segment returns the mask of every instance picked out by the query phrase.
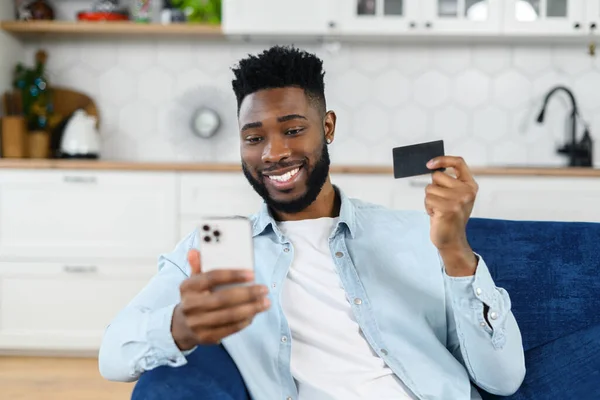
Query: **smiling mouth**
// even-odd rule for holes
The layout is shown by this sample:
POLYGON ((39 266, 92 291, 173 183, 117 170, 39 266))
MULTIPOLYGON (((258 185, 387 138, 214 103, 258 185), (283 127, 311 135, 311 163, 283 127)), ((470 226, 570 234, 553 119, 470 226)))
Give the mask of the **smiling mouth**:
POLYGON ((292 189, 300 175, 302 175, 303 166, 301 165, 285 172, 279 173, 273 173, 265 174, 264 176, 269 184, 275 188, 284 191, 292 189))
POLYGON ((286 183, 292 180, 299 172, 301 167, 296 167, 296 168, 280 175, 268 175, 267 178, 276 182, 281 183, 286 183))

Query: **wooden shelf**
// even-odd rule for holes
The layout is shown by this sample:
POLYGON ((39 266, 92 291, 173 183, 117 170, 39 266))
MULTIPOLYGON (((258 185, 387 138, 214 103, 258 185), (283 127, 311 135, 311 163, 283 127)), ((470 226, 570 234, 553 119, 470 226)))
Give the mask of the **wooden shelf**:
MULTIPOLYGON (((0 169, 48 169, 71 170, 114 170, 137 171, 167 171, 190 172, 228 172, 241 173, 241 167, 239 163, 182 162, 145 162, 105 160, 82 160, 42 159, 18 159, 0 158, 0 169)), ((600 179, 600 165, 594 168, 560 167, 522 167, 480 166, 471 167, 472 173, 476 176, 539 176, 562 177, 595 177, 600 179)), ((393 168, 388 166, 346 165, 332 165, 330 171, 335 174, 385 175, 393 179, 393 168)))
POLYGON ((19 36, 26 35, 52 35, 56 34, 63 35, 73 34, 94 35, 142 35, 187 36, 207 36, 218 37, 223 36, 222 30, 220 25, 212 25, 188 23, 161 25, 163 24, 151 24, 131 22, 79 22, 57 21, 2 21, 0 24, 0 29, 19 36))

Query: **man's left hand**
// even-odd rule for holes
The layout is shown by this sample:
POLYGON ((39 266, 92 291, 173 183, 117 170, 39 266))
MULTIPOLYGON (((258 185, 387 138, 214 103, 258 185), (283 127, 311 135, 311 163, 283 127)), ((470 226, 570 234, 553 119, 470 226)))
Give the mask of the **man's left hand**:
POLYGON ((425 205, 427 212, 430 216, 430 238, 434 245, 438 248, 446 266, 446 270, 450 274, 459 276, 470 275, 474 273, 477 264, 477 260, 468 243, 466 235, 466 225, 471 214, 479 187, 462 157, 443 156, 432 159, 427 165, 429 169, 452 168, 455 173, 455 177, 440 171, 433 172, 432 183, 426 187, 425 205))

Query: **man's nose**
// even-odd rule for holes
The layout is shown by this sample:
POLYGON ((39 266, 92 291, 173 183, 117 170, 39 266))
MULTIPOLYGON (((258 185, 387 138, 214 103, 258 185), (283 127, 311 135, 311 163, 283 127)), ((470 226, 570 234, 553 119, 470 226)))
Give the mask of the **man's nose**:
POLYGON ((262 161, 265 163, 276 163, 282 160, 290 157, 291 151, 285 138, 277 137, 269 139, 267 144, 264 148, 262 156, 262 161))

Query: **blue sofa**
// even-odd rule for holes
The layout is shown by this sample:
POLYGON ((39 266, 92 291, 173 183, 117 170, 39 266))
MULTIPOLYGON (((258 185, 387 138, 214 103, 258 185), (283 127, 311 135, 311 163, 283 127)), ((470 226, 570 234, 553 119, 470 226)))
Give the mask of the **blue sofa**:
MULTIPOLYGON (((484 256, 497 285, 506 288, 511 296, 514 313, 522 332, 526 357, 527 376, 519 391, 506 399, 565 400, 588 400, 600 399, 600 249, 600 223, 590 223, 537 221, 515 221, 472 218, 467 227, 469 240, 474 250, 484 256)), ((191 399, 212 400, 249 400, 249 395, 236 366, 222 346, 204 346, 188 356, 189 364, 180 368, 160 367, 142 374, 134 389, 131 400, 156 400, 160 399, 183 400, 191 399)), ((501 398, 481 391, 484 400, 501 398)))

